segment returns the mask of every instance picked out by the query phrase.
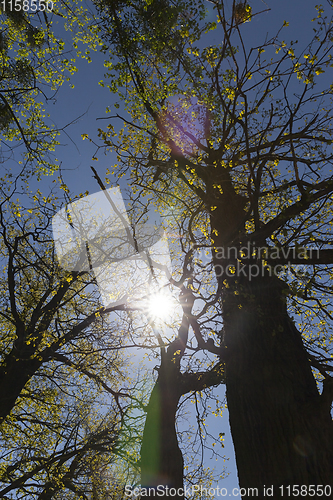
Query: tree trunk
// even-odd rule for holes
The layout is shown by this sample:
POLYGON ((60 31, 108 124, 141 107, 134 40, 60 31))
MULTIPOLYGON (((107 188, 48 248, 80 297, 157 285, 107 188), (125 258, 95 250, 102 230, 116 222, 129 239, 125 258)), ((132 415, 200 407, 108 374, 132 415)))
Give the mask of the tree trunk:
MULTIPOLYGON (((232 437, 234 443, 239 479, 241 488, 258 488, 258 498, 264 498, 264 487, 274 487, 274 498, 288 495, 285 487, 283 496, 280 486, 307 485, 331 485, 333 491, 333 440, 330 407, 319 393, 301 337, 292 320, 288 317, 284 289, 279 279, 274 276, 262 276, 252 279, 235 277, 224 281, 223 300, 224 334, 227 397, 232 437)), ((303 498, 313 498, 313 495, 303 495, 303 498)))
POLYGON ((21 393, 23 389, 32 376, 43 362, 36 358, 30 359, 26 357, 22 358, 21 351, 17 353, 13 350, 6 358, 4 363, 0 370, 0 423, 9 415, 21 393))
MULTIPOLYGON (((331 485, 333 490, 333 432, 329 401, 319 393, 301 335, 288 315, 286 300, 287 285, 263 267, 260 260, 256 261, 257 268, 253 267, 252 255, 243 258, 239 248, 244 247, 244 221, 247 217, 244 211, 245 199, 234 191, 229 175, 224 172, 223 196, 215 196, 214 204, 216 208, 211 213, 211 229, 214 242, 213 259, 222 296, 224 332, 226 391, 231 431, 235 450, 240 488, 258 488, 258 498, 267 498, 264 488, 273 487, 273 498, 293 496, 293 485, 331 485), (291 486, 291 493, 287 490, 286 486, 291 486)), ((313 498, 313 494, 303 488, 301 498, 313 498)), ((244 498, 255 496, 251 491, 244 498)))
MULTIPOLYGON (((171 359, 165 358, 165 352, 162 358, 161 365, 158 378, 151 395, 147 410, 147 416, 144 431, 141 449, 141 486, 144 488, 155 488, 160 485, 165 487, 178 489, 183 487, 183 458, 182 453, 179 447, 176 433, 175 420, 178 403, 182 393, 181 388, 179 368, 171 359)), ((184 495, 172 495, 176 499, 182 499, 184 495)), ((153 492, 151 496, 157 496, 153 492)))

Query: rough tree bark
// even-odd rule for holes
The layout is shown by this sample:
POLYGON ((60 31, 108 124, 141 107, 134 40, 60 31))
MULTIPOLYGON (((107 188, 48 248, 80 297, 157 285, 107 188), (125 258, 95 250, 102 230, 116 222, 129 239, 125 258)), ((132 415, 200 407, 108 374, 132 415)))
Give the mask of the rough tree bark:
MULTIPOLYGON (((224 379, 224 362, 222 358, 212 369, 202 372, 181 372, 180 362, 185 350, 189 327, 193 319, 190 315, 194 299, 191 292, 187 291, 182 296, 181 301, 183 305, 184 313, 177 337, 167 348, 161 347, 161 363, 157 380, 153 389, 147 408, 147 415, 143 435, 141 449, 141 487, 151 489, 147 496, 156 496, 153 489, 160 485, 177 490, 177 495, 171 494, 172 498, 180 500, 184 498, 182 492, 184 485, 184 465, 182 453, 179 446, 176 430, 176 413, 181 396, 192 391, 200 391, 208 387, 220 384, 224 379)), ((221 352, 216 347, 209 348, 221 352)))
POLYGON ((283 289, 276 278, 264 276, 251 281, 241 280, 232 284, 223 294, 224 330, 224 342, 227 350, 226 363, 226 386, 231 429, 237 460, 240 487, 257 487, 262 495, 264 485, 275 485, 274 497, 280 497, 278 487, 282 485, 326 485, 332 483, 333 457, 332 423, 330 408, 319 393, 311 370, 311 366, 300 335, 287 313, 283 289))
MULTIPOLYGON (((326 390, 320 395, 312 372, 310 359, 304 347, 301 335, 288 315, 286 299, 288 286, 267 270, 259 258, 257 262, 259 272, 257 277, 250 276, 249 261, 243 260, 241 273, 219 277, 219 283, 222 296, 227 400, 232 437, 234 443, 240 488, 258 488, 258 498, 264 498, 264 487, 274 487, 274 499, 281 496, 280 486, 297 485, 333 485, 333 427, 331 413, 331 379, 327 381, 326 390)), ((234 192, 231 182, 226 182, 224 194, 215 201, 218 207, 211 215, 211 229, 215 239, 214 264, 219 271, 237 263, 237 258, 218 259, 217 247, 224 249, 224 255, 228 255, 229 246, 241 247, 245 244, 240 242, 244 217, 244 203, 240 196, 234 192)))
POLYGON ((178 444, 175 425, 177 407, 181 396, 181 375, 177 366, 172 360, 167 358, 167 352, 162 357, 158 378, 151 395, 147 410, 147 414, 141 450, 141 483, 142 487, 152 487, 160 485, 176 488, 183 488, 183 456, 178 444))

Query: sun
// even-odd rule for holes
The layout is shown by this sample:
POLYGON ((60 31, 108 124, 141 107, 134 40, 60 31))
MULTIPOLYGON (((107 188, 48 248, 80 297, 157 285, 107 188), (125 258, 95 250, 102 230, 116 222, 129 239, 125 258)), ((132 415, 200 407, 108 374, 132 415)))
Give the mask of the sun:
POLYGON ((170 295, 164 292, 158 292, 151 294, 148 298, 148 302, 147 307, 149 316, 154 319, 166 320, 171 316, 173 308, 173 304, 170 295))

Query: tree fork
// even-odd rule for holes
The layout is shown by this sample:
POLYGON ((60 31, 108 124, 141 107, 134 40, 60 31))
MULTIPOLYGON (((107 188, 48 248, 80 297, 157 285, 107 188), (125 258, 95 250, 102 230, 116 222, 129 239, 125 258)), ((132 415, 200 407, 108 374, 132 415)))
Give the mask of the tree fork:
MULTIPOLYGON (((183 489, 184 485, 183 480, 184 468, 183 457, 178 442, 176 430, 176 413, 181 396, 192 391, 200 391, 208 387, 220 384, 224 381, 224 362, 220 360, 209 372, 181 373, 179 363, 179 354, 174 351, 179 346, 180 341, 179 336, 169 347, 166 353, 162 351, 161 364, 158 377, 152 392, 147 409, 147 414, 142 441, 141 452, 141 484, 143 488, 152 488, 150 496, 156 496, 153 490, 159 485, 166 486, 170 488, 183 489)), ((184 499, 183 495, 171 496, 178 500, 184 499)))

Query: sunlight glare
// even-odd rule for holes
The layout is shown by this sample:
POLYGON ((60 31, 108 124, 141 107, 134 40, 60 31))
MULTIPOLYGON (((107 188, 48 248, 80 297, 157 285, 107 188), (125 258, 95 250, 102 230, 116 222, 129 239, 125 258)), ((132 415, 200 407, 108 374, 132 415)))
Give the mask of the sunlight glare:
POLYGON ((151 295, 148 300, 148 312, 150 316, 154 318, 163 320, 167 319, 167 317, 171 315, 172 309, 172 302, 171 297, 164 293, 159 292, 151 295))

